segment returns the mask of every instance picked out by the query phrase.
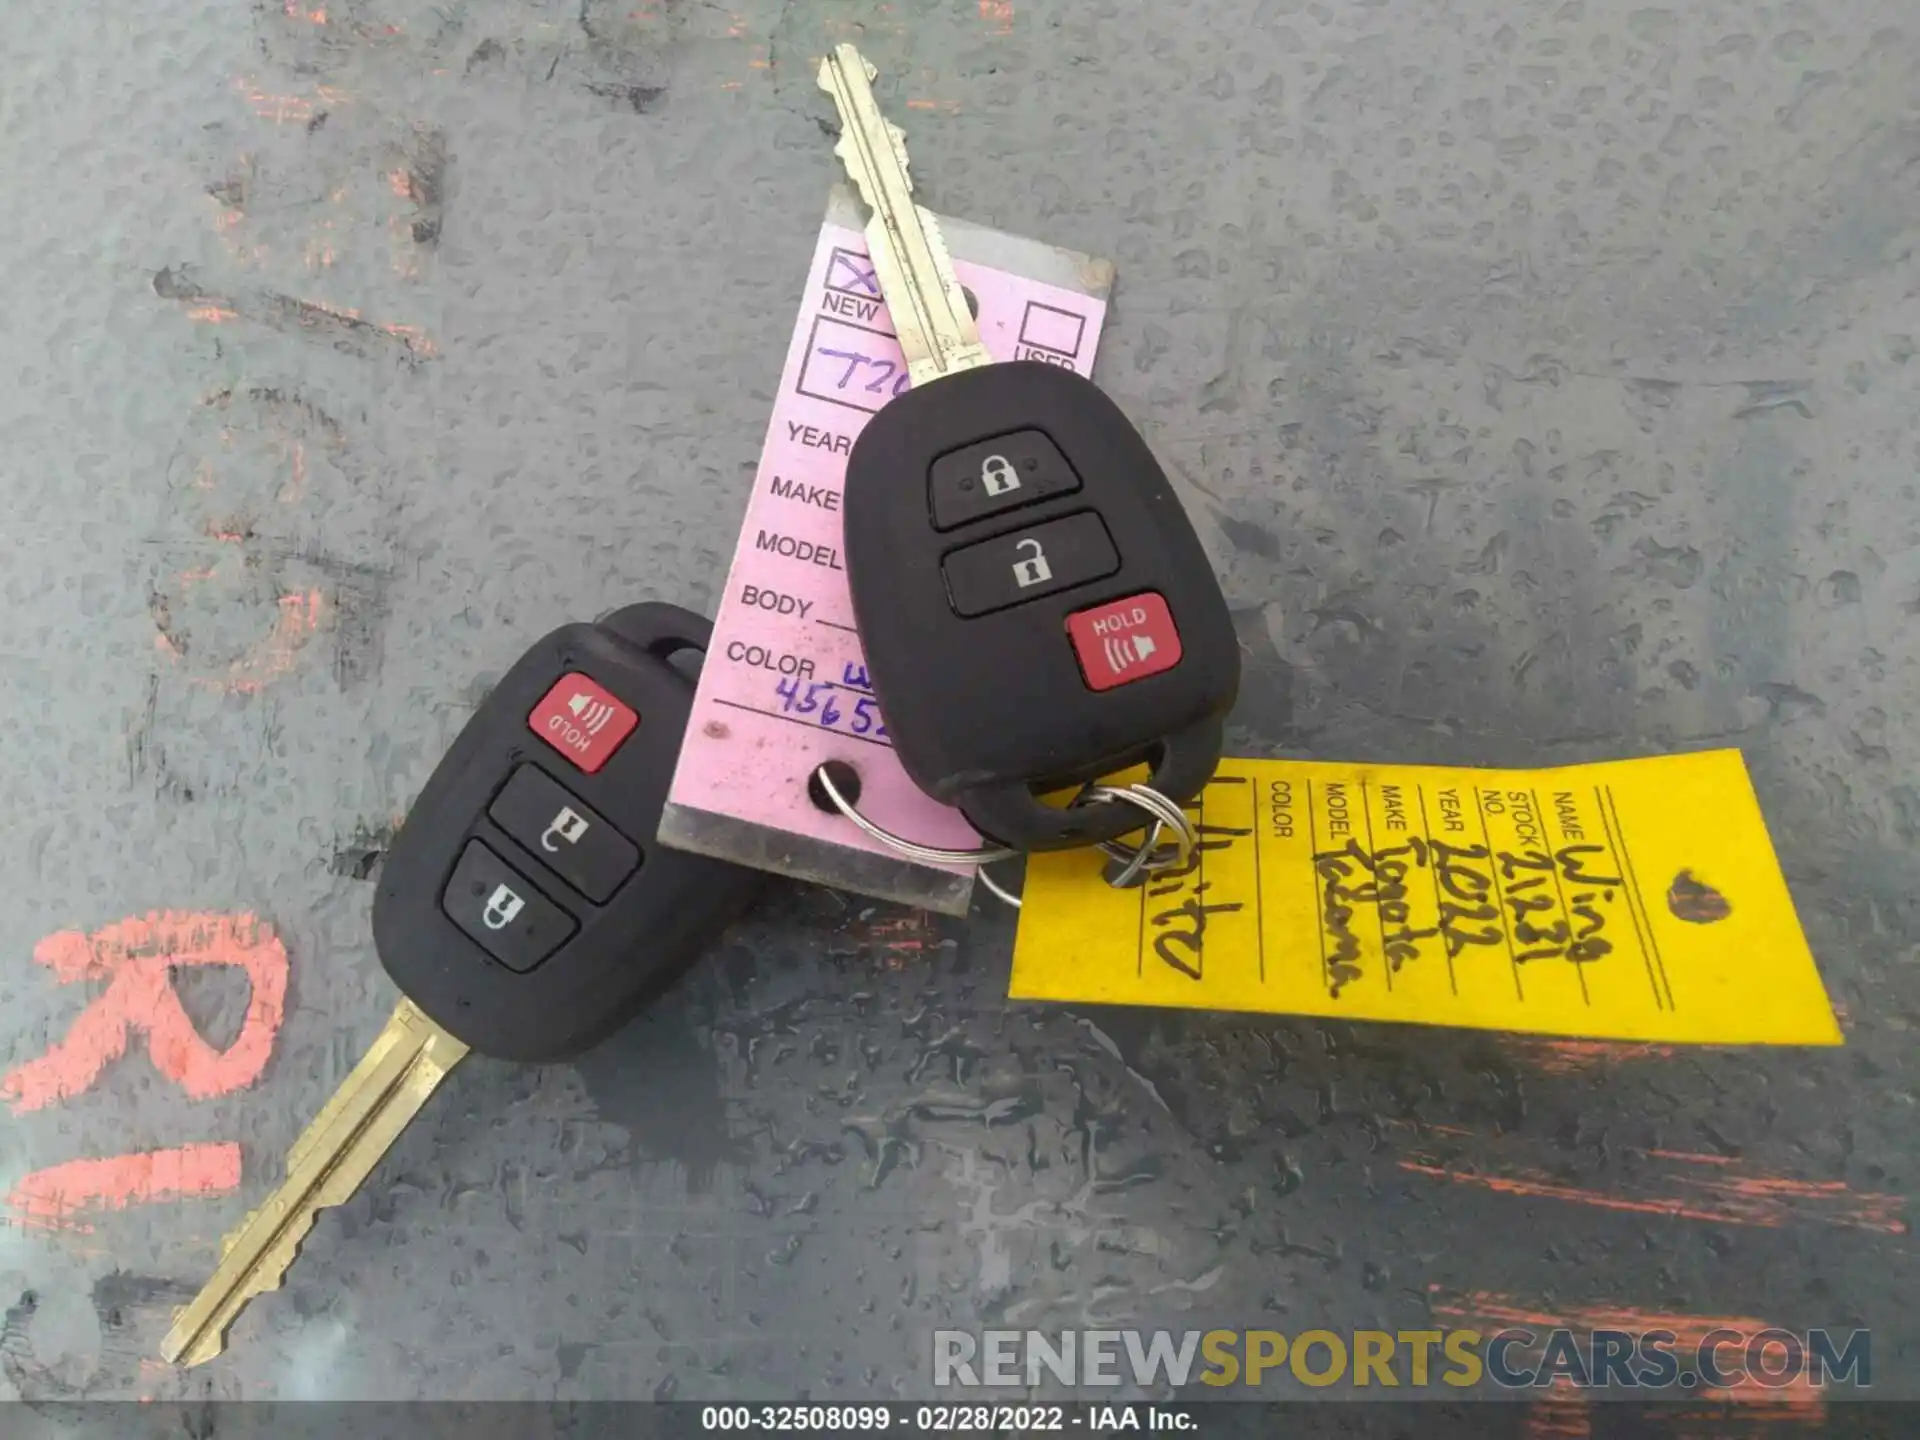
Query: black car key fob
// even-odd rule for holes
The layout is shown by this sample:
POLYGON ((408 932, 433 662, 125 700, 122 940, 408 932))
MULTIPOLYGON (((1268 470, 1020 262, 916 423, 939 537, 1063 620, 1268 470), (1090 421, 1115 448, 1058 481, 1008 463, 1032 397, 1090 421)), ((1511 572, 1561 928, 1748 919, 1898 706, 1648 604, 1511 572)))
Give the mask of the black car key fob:
POLYGON ((428 1017, 480 1054, 521 1063, 570 1059, 608 1036, 668 986, 757 894, 767 877, 759 871, 663 848, 654 841, 694 696, 695 680, 668 661, 679 650, 705 651, 711 623, 675 606, 649 602, 620 610, 596 623, 567 625, 542 638, 498 681, 419 794, 382 867, 371 916, 378 955, 393 981, 428 1017))
POLYGON ((894 398, 869 421, 851 448, 844 489, 846 572, 871 684, 900 765, 922 790, 959 809, 981 835, 1010 848, 1047 851, 1097 843, 1139 828, 1139 812, 1122 805, 1054 806, 1038 797, 1146 762, 1153 768, 1145 783, 1182 805, 1198 794, 1216 767, 1239 680, 1239 648, 1218 582, 1183 508, 1145 441, 1102 390, 1074 372, 1034 360, 961 370, 894 398))

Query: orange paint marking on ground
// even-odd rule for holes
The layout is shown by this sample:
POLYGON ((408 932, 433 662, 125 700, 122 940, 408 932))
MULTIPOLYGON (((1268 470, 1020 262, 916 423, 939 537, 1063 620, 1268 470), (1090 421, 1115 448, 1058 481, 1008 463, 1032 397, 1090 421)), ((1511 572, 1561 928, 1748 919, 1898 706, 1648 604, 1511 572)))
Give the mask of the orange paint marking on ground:
POLYGON ((438 353, 436 344, 418 327, 395 324, 390 324, 377 327, 386 333, 401 341, 415 354, 424 359, 434 357, 438 353))
POLYGON ((143 1356, 139 1361, 138 1374, 142 1387, 135 1398, 142 1403, 151 1403, 160 1397, 168 1378, 175 1373, 174 1368, 167 1363, 143 1356))
POLYGON ((347 92, 334 86, 320 85, 315 87, 311 98, 299 95, 278 94, 265 90, 250 77, 236 76, 233 87, 244 96, 257 116, 278 123, 310 123, 319 107, 332 108, 350 99, 347 92))
MULTIPOLYGON (((1616 1305, 1573 1306, 1560 1315, 1534 1308, 1510 1295, 1488 1291, 1447 1292, 1440 1285, 1428 1285, 1432 1313, 1484 1330, 1519 1328, 1540 1332, 1562 1329, 1585 1334, 1604 1329, 1641 1335, 1658 1330, 1673 1334, 1672 1352, 1681 1357, 1696 1355, 1705 1340, 1717 1332, 1735 1332, 1746 1338, 1776 1327, 1770 1322, 1749 1316, 1717 1316, 1651 1311, 1616 1305)), ((1717 1399, 1777 1412, 1781 1419, 1803 1424, 1824 1414, 1825 1408, 1820 1392, 1804 1373, 1790 1385, 1773 1388, 1748 1375, 1727 1388, 1706 1387, 1697 1392, 1702 1399, 1717 1399)), ((1720 1362, 1723 1371, 1732 1360, 1734 1347, 1729 1343, 1720 1362)), ((1745 1365, 1744 1349, 1739 1363, 1745 1365)))
POLYGON ((279 95, 249 88, 247 97, 257 117, 280 123, 310 123, 315 112, 312 101, 301 96, 279 95))
POLYGON ((1397 1163, 1402 1170, 1456 1183, 1472 1185, 1509 1195, 1586 1204, 1597 1208, 1662 1215, 1678 1218, 1718 1221, 1727 1218, 1708 1209, 1688 1206, 1684 1201, 1641 1199, 1612 1194, 1553 1180, 1540 1171, 1503 1175, 1456 1169, 1417 1160, 1403 1160, 1397 1163))
POLYGON ((1527 1440, 1592 1440, 1592 1421, 1587 1397, 1564 1376, 1555 1376, 1546 1397, 1529 1403, 1525 1434, 1527 1440))
MULTIPOLYGON (((293 671, 301 649, 324 624, 330 612, 329 598, 321 588, 313 587, 306 590, 278 596, 273 630, 246 653, 228 664, 219 674, 190 676, 190 683, 232 694, 254 694, 293 671)), ((156 631, 155 648, 177 662, 186 658, 179 646, 164 632, 156 631)), ((212 579, 216 571, 209 569, 180 571, 177 578, 188 585, 212 579)), ((211 537, 228 543, 245 538, 237 532, 214 532, 211 537)))
POLYGON ((979 0, 979 16, 991 34, 1004 36, 1011 33, 1014 11, 1012 0, 979 0))
MULTIPOLYGON (((396 215, 387 223, 393 246, 391 261, 393 272, 401 278, 417 278, 421 270, 418 247, 411 239, 411 222, 403 215, 396 215)), ((431 342, 426 342, 426 350, 422 358, 429 358, 432 353, 431 342)))
POLYGON ((1698 1152, 1673 1151, 1655 1148, 1643 1152, 1650 1157, 1688 1163, 1724 1166, 1736 1163, 1732 1157, 1698 1152))
POLYGON ((190 319, 205 323, 220 324, 229 323, 238 318, 237 312, 231 309, 214 305, 190 308, 186 313, 190 319))
POLYGON ((1809 1182, 1773 1177, 1710 1177, 1683 1175, 1668 1177, 1663 1181, 1688 1193, 1673 1195, 1636 1194, 1604 1191, 1562 1181, 1541 1170, 1519 1169, 1504 1173, 1458 1168, 1423 1157, 1399 1160, 1401 1170, 1511 1195, 1583 1204, 1595 1208, 1720 1223, 1776 1228, 1794 1221, 1816 1221, 1844 1228, 1899 1235, 1911 1233, 1902 1215, 1905 1201, 1900 1195, 1852 1191, 1843 1181, 1809 1182))
POLYGON ((1565 1075, 1577 1074, 1610 1062, 1634 1059, 1669 1058, 1675 1054, 1675 1047, 1638 1042, 1589 1041, 1510 1036, 1504 1038, 1504 1045, 1520 1060, 1548 1074, 1565 1075))
POLYGON ((1428 1286, 1434 1313, 1479 1324, 1484 1328, 1520 1327, 1541 1330, 1564 1328, 1575 1330, 1612 1329, 1637 1332, 1660 1329, 1673 1331, 1676 1347, 1696 1346, 1714 1330, 1733 1330, 1748 1334, 1773 1327, 1769 1321, 1749 1316, 1712 1316, 1645 1311, 1631 1306, 1574 1306, 1559 1314, 1530 1307, 1513 1295, 1490 1291, 1446 1292, 1440 1285, 1428 1286))
MULTIPOLYGON (((220 675, 190 677, 192 683, 234 694, 254 694, 293 671, 300 649, 323 624, 329 609, 326 595, 318 588, 278 597, 274 629, 247 654, 231 662, 220 675)), ((170 643, 163 647, 178 658, 180 652, 170 643)))
POLYGON ((437 348, 419 327, 401 324, 390 324, 363 320, 361 312, 355 308, 334 306, 321 301, 303 300, 299 303, 315 311, 340 319, 366 323, 391 337, 399 340, 413 353, 422 358, 430 358, 437 354, 437 348))
POLYGON ((290 478, 276 498, 283 504, 293 504, 304 497, 308 468, 305 446, 300 440, 292 442, 290 457, 290 478))
POLYGON ((0 1077, 0 1094, 19 1115, 83 1093, 110 1064, 124 1056, 136 1031, 143 1035, 152 1064, 196 1099, 214 1098, 251 1084, 263 1071, 284 1016, 289 957, 272 928, 253 915, 166 911, 122 920, 94 932, 62 931, 43 939, 35 948, 34 961, 50 969, 60 984, 107 981, 106 989, 87 1005, 58 1043, 0 1077), (240 1032, 229 1047, 218 1051, 195 1030, 169 978, 173 967, 231 964, 246 971, 252 992, 240 1032))
POLYGON ((1855 1192, 1843 1181, 1802 1181, 1784 1177, 1733 1177, 1724 1179, 1703 1179, 1691 1181, 1694 1185, 1761 1206, 1779 1206, 1790 1210, 1795 1206, 1832 1206, 1837 1213, 1827 1217, 1831 1223, 1888 1234, 1909 1235, 1911 1226, 1903 1217, 1905 1197, 1881 1192, 1855 1192))
POLYGON ((1426 1121, 1416 1118, 1384 1117, 1383 1124, 1389 1128, 1405 1128, 1422 1135, 1433 1135, 1460 1138, 1474 1138, 1479 1133, 1469 1128, 1426 1121))
POLYGON ((81 1217, 88 1213, 185 1198, 221 1195, 238 1190, 241 1174, 241 1152, 237 1142, 191 1144, 175 1148, 72 1161, 35 1171, 23 1178, 7 1194, 4 1203, 23 1227, 89 1233, 94 1228, 81 1217))
POLYGON ((931 926, 926 912, 912 911, 905 914, 877 921, 871 925, 868 933, 878 950, 881 965, 888 970, 901 970, 922 961, 930 945, 931 926))

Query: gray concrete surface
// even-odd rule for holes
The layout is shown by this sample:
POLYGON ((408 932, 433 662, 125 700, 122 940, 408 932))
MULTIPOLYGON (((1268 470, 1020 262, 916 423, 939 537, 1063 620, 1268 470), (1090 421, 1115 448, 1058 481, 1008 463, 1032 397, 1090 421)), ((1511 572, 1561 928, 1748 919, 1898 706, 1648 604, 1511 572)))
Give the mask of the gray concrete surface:
MULTIPOLYGON (((844 1398, 926 1393, 928 1332, 943 1324, 1403 1327, 1497 1307, 1873 1326, 1878 1393, 1919 1395, 1911 1233, 1920 915, 1915 903, 1920 619, 1920 17, 1906 0, 1648 5, 1641 0, 867 4, 801 0, 312 0, 131 5, 82 0, 0 13, 0 587, 1 1063, 22 1066, 60 1039, 100 981, 60 981, 43 938, 163 912, 256 915, 285 945, 286 1011, 257 1080, 195 1100, 134 1039, 85 1089, 1 1120, 0 1395, 844 1398), (1528 764, 1734 743, 1745 751, 1849 1043, 1838 1052, 1663 1052, 1231 1017, 1083 1013, 1004 1003, 1011 921, 984 907, 965 925, 800 891, 772 901, 652 1017, 575 1069, 467 1068, 354 1202, 322 1219, 284 1291, 256 1303, 215 1365, 180 1376, 152 1360, 167 1319, 394 1000, 369 948, 367 908, 382 842, 488 680, 546 627, 649 595, 709 608, 725 567, 833 163, 812 61, 842 38, 866 49, 937 208, 1117 261, 1116 302, 1098 372, 1176 472, 1242 623, 1248 676, 1232 739, 1242 753, 1528 764), (30 1171, 131 1152, 238 1143, 182 1163, 209 1193, 56 1216, 18 1193, 30 1171), (1651 1152, 1706 1154, 1778 1183, 1746 1218, 1664 1213, 1675 1171, 1651 1152), (1536 1186, 1455 1183, 1408 1167, 1441 1125, 1477 1166, 1536 1186)), ((216 1045, 240 1032, 248 989, 235 970, 189 965, 177 985, 216 1045)), ((56 1191, 155 1184, 123 1166, 56 1191)))

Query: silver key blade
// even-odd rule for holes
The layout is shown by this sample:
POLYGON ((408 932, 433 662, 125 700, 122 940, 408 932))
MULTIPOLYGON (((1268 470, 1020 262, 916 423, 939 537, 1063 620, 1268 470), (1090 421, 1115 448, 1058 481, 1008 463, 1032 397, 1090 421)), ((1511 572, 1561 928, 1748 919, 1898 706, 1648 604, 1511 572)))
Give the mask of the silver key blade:
POLYGON ((851 45, 841 44, 822 62, 818 82, 833 98, 842 120, 842 136, 835 148, 855 186, 874 213, 865 231, 875 272, 909 367, 910 382, 917 385, 954 371, 990 363, 934 218, 913 201, 903 134, 880 114, 869 83, 877 73, 851 45))
POLYGON ((196 1298, 180 1310, 160 1349, 168 1363, 191 1367, 209 1361, 224 1350, 226 1331, 253 1297, 278 1288, 319 1212, 349 1199, 469 1048, 403 999, 367 1053, 289 1151, 286 1180, 225 1241, 221 1262, 196 1298))

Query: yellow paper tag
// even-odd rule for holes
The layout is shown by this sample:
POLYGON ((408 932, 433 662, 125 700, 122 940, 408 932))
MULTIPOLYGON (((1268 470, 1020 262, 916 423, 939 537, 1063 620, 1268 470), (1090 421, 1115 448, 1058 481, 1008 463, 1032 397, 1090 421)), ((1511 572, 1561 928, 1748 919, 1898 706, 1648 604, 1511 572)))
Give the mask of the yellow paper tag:
POLYGON ((1200 841, 1186 870, 1125 891, 1107 886, 1100 852, 1082 849, 1029 857, 1010 991, 1013 998, 1328 1016, 1630 1040, 1738 1044, 1840 1044, 1843 1040, 1796 916, 1739 751, 1727 750, 1530 772, 1227 759, 1193 806, 1200 841))

